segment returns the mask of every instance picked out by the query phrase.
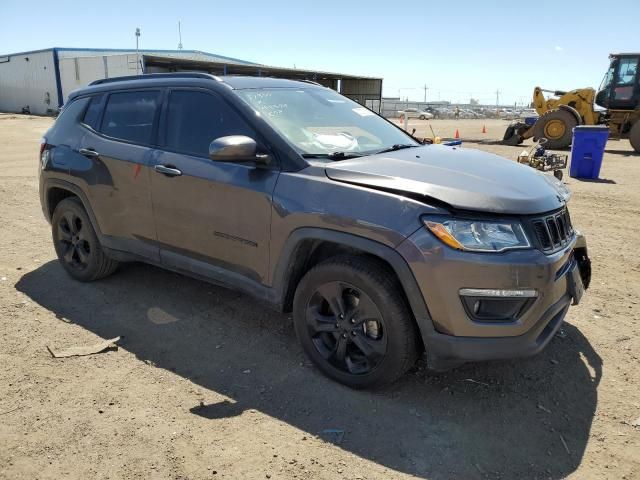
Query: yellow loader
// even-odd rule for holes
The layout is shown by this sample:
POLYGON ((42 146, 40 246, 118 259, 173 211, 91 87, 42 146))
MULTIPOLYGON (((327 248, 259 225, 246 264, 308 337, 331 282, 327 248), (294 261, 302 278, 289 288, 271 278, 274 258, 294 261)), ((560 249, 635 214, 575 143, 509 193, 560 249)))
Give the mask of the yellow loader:
POLYGON ((533 105, 540 117, 531 125, 519 122, 510 125, 504 134, 503 143, 510 145, 517 145, 529 138, 533 138, 535 142, 541 138, 547 138, 546 149, 563 149, 571 144, 573 128, 578 125, 607 125, 610 130, 610 138, 628 138, 635 151, 640 153, 640 53, 610 54, 610 66, 597 93, 593 88, 578 89, 567 92, 545 90, 539 87, 534 88, 533 105), (544 93, 552 94, 551 98, 545 98, 544 93), (601 106, 602 110, 596 111, 595 105, 601 106))

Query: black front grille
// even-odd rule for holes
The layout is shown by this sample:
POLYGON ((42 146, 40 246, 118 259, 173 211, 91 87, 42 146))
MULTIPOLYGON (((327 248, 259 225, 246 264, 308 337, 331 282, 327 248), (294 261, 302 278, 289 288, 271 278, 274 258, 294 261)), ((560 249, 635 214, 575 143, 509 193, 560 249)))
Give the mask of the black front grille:
POLYGON ((532 224, 535 235, 540 247, 543 251, 548 253, 559 250, 570 242, 573 236, 574 232, 568 210, 565 208, 561 210, 545 216, 533 219, 532 224))

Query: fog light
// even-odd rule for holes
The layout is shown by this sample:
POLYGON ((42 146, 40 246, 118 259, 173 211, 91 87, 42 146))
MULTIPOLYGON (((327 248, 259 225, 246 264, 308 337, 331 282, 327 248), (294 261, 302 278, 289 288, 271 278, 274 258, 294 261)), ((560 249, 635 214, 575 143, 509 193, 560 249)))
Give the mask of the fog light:
POLYGON ((536 290, 532 289, 461 289, 460 292, 461 301, 469 317, 474 321, 484 323, 508 323, 517 321, 534 302, 538 294, 536 290))

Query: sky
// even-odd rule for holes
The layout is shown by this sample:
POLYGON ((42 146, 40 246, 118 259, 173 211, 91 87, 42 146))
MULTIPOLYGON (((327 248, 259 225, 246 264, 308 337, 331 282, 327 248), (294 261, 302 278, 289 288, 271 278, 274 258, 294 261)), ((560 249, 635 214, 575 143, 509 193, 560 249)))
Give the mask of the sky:
POLYGON ((420 100, 428 99, 467 102, 472 97, 485 104, 495 104, 497 90, 501 104, 528 103, 536 84, 544 88, 566 90, 590 86, 597 88, 608 66, 608 53, 640 50, 640 0, 618 0, 610 6, 607 2, 587 0, 525 1, 460 0, 433 2, 426 0, 381 1, 377 0, 308 1, 302 0, 182 1, 112 0, 106 2, 17 0, 0 0, 0 55, 51 47, 135 48, 135 27, 141 28, 140 49, 176 49, 179 41, 177 23, 181 22, 183 48, 204 51, 270 65, 383 77, 383 95, 420 100))

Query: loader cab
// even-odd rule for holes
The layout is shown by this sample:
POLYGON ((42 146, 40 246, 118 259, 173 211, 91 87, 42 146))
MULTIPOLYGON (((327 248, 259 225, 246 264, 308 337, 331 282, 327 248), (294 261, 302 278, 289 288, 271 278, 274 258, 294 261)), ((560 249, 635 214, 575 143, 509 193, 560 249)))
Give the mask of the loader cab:
POLYGON ((598 92, 596 96, 596 104, 604 108, 615 110, 633 110, 640 107, 640 54, 615 54, 610 56, 611 61, 610 66, 601 84, 598 92))

